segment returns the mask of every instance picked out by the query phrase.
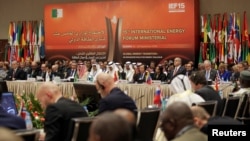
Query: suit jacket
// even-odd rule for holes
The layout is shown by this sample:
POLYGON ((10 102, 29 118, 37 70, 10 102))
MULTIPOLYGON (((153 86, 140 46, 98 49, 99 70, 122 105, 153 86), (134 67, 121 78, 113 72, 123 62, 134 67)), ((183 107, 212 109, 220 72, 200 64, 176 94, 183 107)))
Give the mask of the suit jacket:
POLYGON ((14 76, 15 80, 26 80, 27 79, 26 72, 25 73, 22 69, 18 68, 17 68, 13 77, 14 70, 12 69, 9 70, 5 79, 6 80, 12 81, 14 76))
POLYGON ((207 135, 201 132, 201 130, 200 132, 198 128, 194 127, 192 127, 192 128, 183 133, 182 135, 178 136, 172 140, 170 141, 208 141, 208 139, 207 135))
POLYGON ((26 129, 26 124, 24 120, 23 118, 22 120, 22 118, 15 115, 10 114, 5 111, 4 110, 0 105, 0 126, 1 126, 11 129, 15 130, 22 129, 26 129))
POLYGON ((55 77, 60 77, 62 80, 64 78, 64 74, 62 72, 58 71, 57 72, 53 71, 52 70, 51 76, 52 74, 52 79, 55 77))
POLYGON ((39 74, 41 70, 40 68, 36 68, 35 70, 31 69, 26 73, 29 74, 29 77, 34 78, 36 78, 39 74))
MULTIPOLYGON (((70 77, 72 72, 72 69, 68 69, 67 71, 66 78, 70 77)), ((77 69, 74 69, 74 72, 72 77, 74 77, 77 73, 77 69)))
POLYGON ((205 85, 207 86, 204 86, 198 90, 195 91, 195 93, 201 96, 205 101, 214 100, 218 101, 216 113, 216 115, 220 115, 222 113, 223 107, 223 102, 220 96, 217 91, 215 91, 211 86, 205 85))
POLYGON ((169 82, 176 76, 180 74, 186 75, 186 70, 184 66, 180 66, 176 73, 174 75, 174 70, 172 70, 168 73, 167 78, 167 82, 169 82))
POLYGON ((142 83, 146 82, 146 72, 143 74, 139 73, 134 75, 134 82, 137 83, 142 83))
POLYGON ((167 80, 167 76, 163 73, 160 73, 158 76, 155 72, 152 76, 152 80, 160 80, 161 82, 165 82, 167 80))
POLYGON ((86 117, 88 116, 86 112, 81 105, 80 105, 74 101, 61 97, 56 103, 49 105, 46 109, 45 114, 45 118, 44 129, 46 134, 45 141, 69 141, 68 135, 72 133, 72 130, 73 129, 69 128, 71 123, 71 119, 77 117, 86 117))
MULTIPOLYGON (((213 69, 210 70, 210 75, 209 79, 213 81, 215 81, 215 79, 217 75, 217 70, 213 69)), ((206 75, 206 70, 203 70, 204 75, 206 75)))
POLYGON ((204 133, 208 135, 208 125, 243 125, 243 123, 241 123, 241 122, 230 117, 224 116, 225 117, 217 116, 213 116, 215 117, 210 117, 208 120, 207 124, 204 125, 200 130, 204 133))
POLYGON ((122 91, 118 88, 113 88, 110 93, 109 95, 104 98, 100 100, 99 105, 99 114, 106 111, 112 111, 119 108, 124 108, 129 110, 133 112, 137 109, 137 108, 134 101, 122 91))
POLYGON ((42 77, 44 81, 46 76, 46 71, 41 71, 36 75, 42 77))

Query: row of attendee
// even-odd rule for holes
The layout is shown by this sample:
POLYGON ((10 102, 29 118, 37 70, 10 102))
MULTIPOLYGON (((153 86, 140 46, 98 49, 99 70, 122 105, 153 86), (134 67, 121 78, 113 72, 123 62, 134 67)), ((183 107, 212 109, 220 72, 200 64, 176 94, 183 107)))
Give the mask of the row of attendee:
MULTIPOLYGON (((78 103, 62 97, 62 93, 56 84, 50 83, 44 83, 38 88, 36 95, 45 111, 45 122, 44 126, 45 132, 45 140, 48 141, 66 140, 68 136, 69 130, 68 126, 71 118, 78 117, 86 117, 87 115, 86 111, 78 103)), ((128 123, 112 115, 114 114, 104 114, 109 111, 114 111, 121 108, 125 109, 133 113, 137 108, 133 100, 122 91, 116 87, 113 77, 107 73, 103 72, 97 75, 95 83, 97 91, 100 93, 102 98, 100 102, 98 116, 99 116, 90 129, 90 140, 92 141, 106 139, 102 132, 97 131, 112 131, 113 130, 105 130, 106 126, 99 126, 102 125, 108 125, 108 123, 112 121, 109 128, 116 129, 116 124, 123 125, 126 130, 121 129, 122 131, 117 132, 116 136, 120 139, 120 133, 124 133, 122 135, 130 136, 131 131, 128 132, 128 123), (115 123, 117 119, 118 123, 115 123)), ((168 106, 162 117, 162 123, 161 127, 167 139, 171 140, 175 138, 184 139, 190 138, 190 140, 199 140, 201 141, 207 139, 207 135, 200 133, 198 128, 194 126, 198 121, 192 113, 189 107, 195 100, 187 104, 186 100, 179 102, 182 99, 177 100, 171 104, 171 97, 170 97, 168 106), (179 133, 183 130, 182 134, 179 133), (172 130, 177 129, 179 130, 172 130)), ((201 70, 197 72, 194 72, 189 76, 190 84, 188 84, 186 75, 178 75, 170 82, 178 89, 188 90, 191 86, 195 90, 195 94, 200 95, 199 99, 207 101, 208 100, 216 100, 220 101, 220 98, 217 92, 209 86, 206 85, 206 79, 204 74, 201 70)), ((247 77, 248 81, 250 77, 250 71, 240 73, 241 79, 247 77)), ((112 141, 112 140, 116 141, 118 138, 108 138, 112 141)), ((130 137, 123 138, 129 141, 130 137)), ((220 111, 221 106, 218 106, 218 111, 220 111)), ((189 99, 193 100, 195 98, 191 97, 189 99)), ((107 135, 107 132, 104 133, 107 135)))
POLYGON ((69 61, 65 60, 63 62, 59 60, 52 63, 47 61, 43 63, 33 62, 28 61, 22 62, 12 61, 10 65, 8 62, 0 62, 0 78, 7 80, 25 80, 30 77, 45 81, 46 80, 51 80, 55 77, 59 77, 61 79, 75 78, 76 74, 79 79, 87 80, 91 78, 92 81, 95 80, 95 76, 100 72, 105 72, 109 74, 118 79, 126 80, 129 82, 138 83, 142 83, 147 81, 149 74, 152 80, 158 80, 162 82, 169 83, 175 75, 180 74, 186 75, 190 75, 194 70, 203 70, 205 76, 207 80, 215 81, 215 78, 219 78, 224 81, 232 81, 237 80, 239 76, 239 72, 243 70, 248 68, 246 62, 240 62, 234 66, 230 66, 225 63, 221 62, 217 69, 210 60, 206 60, 202 63, 199 63, 198 68, 194 68, 194 64, 192 60, 185 64, 184 65, 180 57, 176 57, 173 61, 171 60, 167 60, 162 63, 156 64, 153 60, 148 64, 141 63, 139 62, 135 63, 128 61, 123 64, 111 61, 101 61, 97 62, 97 60, 93 59, 85 61, 77 61, 73 60, 69 61))

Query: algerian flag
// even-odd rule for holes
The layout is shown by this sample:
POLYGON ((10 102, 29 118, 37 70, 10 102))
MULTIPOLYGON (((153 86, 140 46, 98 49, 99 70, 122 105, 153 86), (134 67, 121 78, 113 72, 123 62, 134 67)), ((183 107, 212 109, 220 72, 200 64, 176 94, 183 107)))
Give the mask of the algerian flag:
POLYGON ((63 16, 63 9, 52 9, 52 18, 62 18, 63 16))

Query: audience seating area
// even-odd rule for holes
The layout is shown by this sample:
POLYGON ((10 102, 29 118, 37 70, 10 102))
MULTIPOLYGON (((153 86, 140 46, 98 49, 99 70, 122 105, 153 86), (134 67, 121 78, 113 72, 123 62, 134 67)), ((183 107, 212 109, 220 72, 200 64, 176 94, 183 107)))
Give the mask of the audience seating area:
POLYGON ((209 101, 201 102, 197 103, 193 103, 193 106, 200 106, 204 108, 211 116, 215 116, 216 115, 217 105, 217 101, 213 100, 209 101))

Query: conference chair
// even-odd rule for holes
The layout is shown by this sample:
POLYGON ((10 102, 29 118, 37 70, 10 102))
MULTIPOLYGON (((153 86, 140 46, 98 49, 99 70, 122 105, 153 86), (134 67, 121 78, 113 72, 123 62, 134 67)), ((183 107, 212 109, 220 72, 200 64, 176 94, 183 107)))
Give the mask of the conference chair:
POLYGON ((193 102, 192 106, 199 106, 204 108, 210 115, 212 117, 216 115, 217 105, 218 101, 214 100, 209 100, 211 101, 207 101, 194 103, 193 102))
POLYGON ((86 141, 88 140, 89 130, 91 124, 95 117, 82 117, 78 118, 73 118, 72 120, 74 124, 73 131, 73 133, 71 141, 86 141))
POLYGON ((152 108, 154 109, 146 108, 148 109, 138 110, 135 111, 137 116, 137 134, 136 139, 143 141, 153 141, 155 134, 159 119, 159 117, 161 110, 160 108, 152 108))
POLYGON ((15 130, 15 134, 22 137, 24 141, 38 141, 40 133, 40 130, 36 129, 31 129, 27 130, 25 129, 23 130, 15 130))
POLYGON ((237 116, 239 111, 240 105, 240 97, 227 97, 225 101, 225 103, 223 111, 222 117, 224 116, 228 116, 234 118, 235 120, 237 116))
POLYGON ((250 93, 244 93, 243 96, 242 101, 241 101, 237 117, 235 118, 240 121, 244 124, 245 124, 249 125, 250 123, 250 111, 249 107, 250 103, 250 93))

